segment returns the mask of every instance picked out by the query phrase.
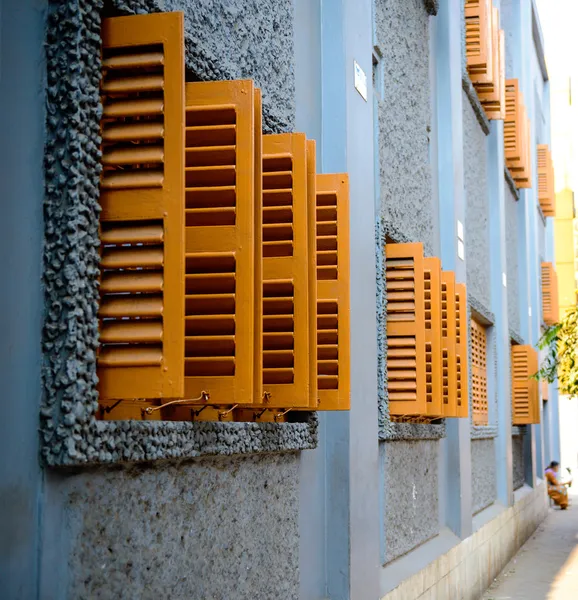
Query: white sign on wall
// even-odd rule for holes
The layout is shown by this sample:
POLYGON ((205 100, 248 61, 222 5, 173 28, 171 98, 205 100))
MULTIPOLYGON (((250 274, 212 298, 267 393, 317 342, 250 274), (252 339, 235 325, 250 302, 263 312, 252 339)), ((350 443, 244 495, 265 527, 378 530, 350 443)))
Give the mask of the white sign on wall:
POLYGON ((366 102, 367 100, 367 76, 358 63, 354 60, 354 82, 355 88, 359 93, 366 102))

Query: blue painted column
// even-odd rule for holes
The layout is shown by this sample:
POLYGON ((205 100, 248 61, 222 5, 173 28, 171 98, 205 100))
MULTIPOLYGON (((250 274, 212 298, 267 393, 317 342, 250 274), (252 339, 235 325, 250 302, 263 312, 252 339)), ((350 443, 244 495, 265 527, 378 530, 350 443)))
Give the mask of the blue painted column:
MULTIPOLYGON (((464 169, 463 163, 462 78, 462 37, 461 0, 441 0, 434 29, 436 65, 438 159, 438 179, 442 267, 455 272, 457 282, 466 282, 466 261, 458 258, 457 221, 465 224, 464 169)), ((446 419, 447 436, 441 446, 445 485, 445 523, 458 535, 463 538, 468 537, 472 530, 471 448, 470 433, 470 419, 446 419)))
POLYGON ((322 118, 321 161, 323 172, 348 172, 350 185, 351 334, 351 410, 347 413, 328 413, 325 418, 326 447, 327 573, 327 596, 333 600, 379 598, 378 422, 377 416, 376 264, 375 243, 374 164, 372 78, 372 0, 327 0, 322 3, 321 19, 322 33, 322 118), (367 75, 367 102, 354 87, 354 60, 367 75))
POLYGON ((495 443, 497 500, 505 506, 510 506, 513 502, 512 438, 511 434, 512 412, 510 368, 510 342, 508 318, 508 309, 506 249, 506 228, 504 182, 504 160, 503 121, 495 120, 491 122, 491 131, 487 139, 488 153, 488 163, 490 231, 491 309, 495 316, 494 332, 496 359, 496 379, 495 383, 498 399, 496 420, 498 433, 495 443))
POLYGON ((44 43, 46 4, 44 0, 9 0, 0 3, 0 238, 0 281, 0 328, 2 339, 0 346, 0 378, 2 393, 2 418, 0 422, 0 505, 0 597, 7 599, 34 599, 40 597, 38 559, 41 513, 42 473, 39 462, 39 408, 41 393, 41 333, 43 308, 42 269, 43 218, 44 91, 46 72, 44 43))

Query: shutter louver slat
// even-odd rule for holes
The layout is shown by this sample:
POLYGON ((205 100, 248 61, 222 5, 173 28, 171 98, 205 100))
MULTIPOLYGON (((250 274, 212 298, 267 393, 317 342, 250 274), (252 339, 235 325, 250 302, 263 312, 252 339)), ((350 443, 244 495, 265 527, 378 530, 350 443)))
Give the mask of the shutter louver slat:
POLYGON ((506 164, 518 188, 530 188, 532 184, 531 175, 530 134, 530 125, 517 79, 506 80, 506 117, 504 123, 504 147, 506 164))
MULTIPOLYGON (((260 384, 254 378, 255 361, 259 361, 259 339, 256 335, 261 326, 261 295, 256 280, 260 280, 260 258, 256 256, 256 242, 261 238, 256 229, 260 219, 260 184, 255 180, 259 174, 261 133, 260 96, 252 81, 186 83, 185 106, 186 114, 184 150, 185 154, 185 349, 185 392, 187 397, 198 398, 204 392, 209 394, 209 404, 217 406, 254 403, 260 392, 260 384)), ((196 419, 215 419, 215 408, 206 408, 196 419)), ((174 419, 185 409, 175 408, 174 419)))
POLYGON ((531 345, 513 345, 511 349, 512 395, 512 420, 514 425, 538 424, 540 420, 539 417, 539 399, 538 380, 529 378, 538 371, 538 360, 537 353, 531 345))
POLYGON ((388 294, 387 317, 387 340, 388 344, 387 365, 389 411, 391 416, 422 416, 426 414, 426 366, 424 269, 423 248, 422 244, 386 244, 386 286, 388 294), (410 302, 389 299, 389 292, 402 292, 411 294, 414 299, 410 302), (407 369, 407 360, 415 361, 415 368, 407 369))
POLYGON ((100 399, 105 400, 144 398, 182 398, 184 393, 183 362, 183 308, 184 270, 183 217, 184 213, 183 158, 182 154, 184 117, 183 91, 184 81, 184 26, 181 12, 103 19, 102 141, 103 169, 101 180, 101 277, 99 318, 101 342, 97 359, 100 399))
POLYGON ((349 187, 347 174, 323 174, 316 177, 316 199, 314 205, 314 228, 315 236, 312 248, 316 254, 317 276, 317 290, 316 294, 318 321, 316 328, 317 378, 318 410, 348 410, 350 406, 350 311, 349 216, 349 187), (327 223, 336 223, 335 235, 324 235, 327 223))

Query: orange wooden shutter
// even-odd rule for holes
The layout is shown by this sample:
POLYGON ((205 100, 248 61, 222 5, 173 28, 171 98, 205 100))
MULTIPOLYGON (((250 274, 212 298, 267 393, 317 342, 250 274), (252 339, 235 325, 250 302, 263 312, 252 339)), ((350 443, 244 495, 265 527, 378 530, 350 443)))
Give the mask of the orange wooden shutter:
POLYGON ((471 352, 472 378, 473 418, 474 425, 488 425, 488 408, 487 385, 487 337, 486 328, 472 319, 470 325, 472 354, 471 352))
POLYGON ((317 381, 319 402, 318 410, 348 410, 350 406, 350 299, 349 244, 349 189, 347 174, 323 174, 317 176, 316 217, 316 240, 317 286, 317 330, 316 334, 318 367, 317 381))
POLYGON ((456 353, 456 326, 455 277, 454 272, 442 271, 441 286, 442 320, 442 413, 444 417, 457 417, 457 376, 456 353))
POLYGON ((256 181, 260 171, 260 98, 251 81, 186 83, 186 165, 185 174, 186 218, 185 241, 186 245, 185 358, 185 390, 187 398, 197 398, 204 392, 209 393, 209 403, 218 405, 251 404, 259 393, 260 383, 254 379, 254 362, 259 351, 255 328, 259 328, 261 311, 260 290, 255 280, 260 274, 260 258, 255 256, 256 243, 259 239, 259 185, 256 181))
POLYGON ((558 290, 557 275, 552 263, 546 262, 541 263, 542 281, 542 300, 543 320, 548 325, 553 325, 558 322, 558 290))
POLYGON ((101 227, 100 346, 98 357, 99 390, 101 399, 180 398, 184 393, 183 371, 184 255, 184 143, 183 139, 184 33, 182 13, 162 13, 105 19, 102 26, 103 76, 101 91, 103 106, 102 129, 101 227))
POLYGON ((480 100, 489 119, 505 119, 505 36, 504 31, 499 29, 499 14, 498 9, 493 8, 493 16, 492 33, 493 39, 492 58, 493 68, 492 72, 493 76, 491 82, 487 83, 478 82, 475 87, 480 100))
POLYGON ((518 188, 530 188, 532 184, 531 177, 530 132, 530 126, 523 100, 523 95, 519 90, 518 79, 506 80, 506 118, 504 124, 504 143, 506 164, 512 175, 518 188))
MULTIPOLYGON (((307 140, 307 202, 308 212, 307 216, 308 252, 309 263, 308 275, 309 279, 308 288, 309 332, 308 331, 309 343, 309 406, 315 409, 318 405, 318 385, 317 322, 317 302, 318 296, 317 273, 316 232, 317 177, 316 170, 316 143, 312 140, 307 140)), ((325 361, 326 357, 320 360, 325 361)))
POLYGON ((491 23, 492 16, 490 2, 489 0, 466 0, 465 5, 466 51, 466 57, 468 70, 471 78, 474 83, 479 80, 486 81, 492 78, 492 46, 491 23))
POLYGON ((540 382, 541 386, 542 398, 545 402, 549 400, 549 386, 547 381, 543 380, 540 382))
POLYGON ((308 408, 310 400, 309 375, 309 308, 308 304, 309 272, 315 258, 308 251, 307 161, 306 140, 303 133, 263 135, 263 371, 262 378, 264 399, 267 406, 283 408, 308 408))
POLYGON ((414 244, 386 244, 387 320, 387 340, 388 344, 387 359, 389 411, 392 416, 426 415, 426 370, 425 337, 424 282, 423 244, 414 244))
POLYGON ((425 353, 426 375, 426 416, 438 417, 442 415, 442 336, 441 332, 442 318, 441 285, 441 262, 439 258, 431 257, 424 259, 424 299, 425 321, 425 353))
POLYGON ((537 354, 531 345, 515 345, 511 347, 512 389, 512 416, 514 425, 519 425, 539 423, 539 406, 538 381, 529 378, 536 373, 538 369, 538 363, 537 354))
POLYGON ((465 284, 455 284, 455 291, 456 321, 456 416, 459 418, 464 418, 469 416, 469 382, 468 369, 467 308, 467 294, 465 284))
POLYGON ((555 192, 554 173, 551 153, 547 145, 537 145, 537 152, 538 182, 538 195, 541 208, 545 217, 556 217, 555 198, 555 192))

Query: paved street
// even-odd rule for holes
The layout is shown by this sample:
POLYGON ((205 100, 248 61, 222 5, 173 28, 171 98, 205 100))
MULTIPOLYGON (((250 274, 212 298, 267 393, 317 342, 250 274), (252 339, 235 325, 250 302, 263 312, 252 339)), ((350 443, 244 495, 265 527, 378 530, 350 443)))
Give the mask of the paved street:
POLYGON ((484 600, 578 600, 578 495, 573 495, 567 512, 556 509, 551 509, 548 517, 507 566, 499 577, 484 596, 484 600))

